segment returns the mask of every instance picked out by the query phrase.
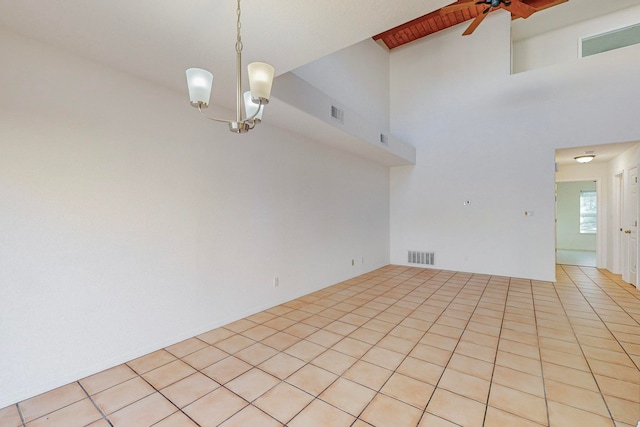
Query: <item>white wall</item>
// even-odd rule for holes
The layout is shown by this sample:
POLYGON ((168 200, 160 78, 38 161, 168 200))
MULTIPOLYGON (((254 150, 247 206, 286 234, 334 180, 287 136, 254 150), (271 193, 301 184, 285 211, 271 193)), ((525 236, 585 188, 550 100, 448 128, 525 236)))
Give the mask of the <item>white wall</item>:
POLYGON ((472 37, 460 37, 461 28, 456 27, 393 51, 391 57, 391 131, 418 148, 416 166, 393 168, 391 174, 391 262, 406 264, 406 250, 432 250, 436 252, 436 268, 548 280, 555 280, 555 240, 554 163, 556 148, 640 140, 640 125, 636 111, 640 111, 640 82, 637 77, 640 60, 639 46, 515 75, 509 75, 510 61, 509 16, 502 12, 488 17, 472 37), (534 216, 525 216, 524 211, 534 211, 534 216), (464 200, 471 200, 471 205, 463 206, 464 200))
POLYGON ((596 185, 595 181, 578 181, 576 182, 563 182, 557 183, 557 200, 556 204, 557 222, 557 249, 569 250, 592 251, 596 251, 596 233, 580 233, 580 196, 582 191, 596 191, 596 185))
POLYGON ((592 20, 584 21, 536 36, 520 40, 515 40, 513 44, 513 71, 516 73, 569 61, 576 61, 580 56, 580 47, 581 39, 629 26, 640 22, 640 5, 602 16, 592 20))
POLYGON ((367 39, 362 42, 324 57, 294 70, 293 73, 339 102, 346 108, 358 113, 385 131, 389 131, 389 107, 390 103, 389 80, 389 55, 387 50, 379 45, 371 39, 367 39))
POLYGON ((279 303, 389 263, 389 170, 383 167, 264 124, 248 135, 232 135, 224 126, 205 121, 188 104, 186 93, 179 94, 5 32, 0 35, 0 52, 6 65, 0 68, 0 343, 0 407, 77 379, 279 303), (281 280, 278 289, 271 285, 275 276, 281 280), (365 262, 352 266, 351 259, 365 262))
POLYGON ((330 97, 293 73, 287 73, 276 78, 277 94, 270 106, 269 118, 283 127, 294 126, 296 131, 317 141, 349 152, 363 158, 388 166, 415 164, 415 147, 407 144, 388 134, 388 128, 382 128, 379 124, 360 114, 360 109, 346 109, 330 97), (332 112, 335 106, 343 112, 337 120, 332 112), (382 141, 382 134, 387 134, 386 141, 382 141), (277 111, 270 110, 275 106, 277 111))

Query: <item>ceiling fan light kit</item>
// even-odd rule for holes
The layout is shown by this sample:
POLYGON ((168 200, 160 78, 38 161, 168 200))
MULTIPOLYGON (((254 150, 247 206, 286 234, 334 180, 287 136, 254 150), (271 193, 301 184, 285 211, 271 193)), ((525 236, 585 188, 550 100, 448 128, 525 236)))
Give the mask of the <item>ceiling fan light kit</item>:
POLYGON ((236 52, 236 90, 237 94, 236 105, 236 120, 219 119, 205 114, 203 110, 209 106, 211 92, 213 81, 213 75, 209 71, 197 68, 190 68, 186 70, 187 82, 191 105, 199 110, 202 115, 211 120, 228 124, 230 131, 234 133, 245 133, 254 128, 256 124, 261 123, 264 107, 269 101, 275 70, 271 65, 261 62, 255 62, 248 65, 248 74, 250 90, 243 93, 242 86, 242 52, 243 46, 241 36, 241 15, 240 0, 237 0, 237 27, 235 48, 236 52), (243 118, 243 103, 245 113, 243 118))

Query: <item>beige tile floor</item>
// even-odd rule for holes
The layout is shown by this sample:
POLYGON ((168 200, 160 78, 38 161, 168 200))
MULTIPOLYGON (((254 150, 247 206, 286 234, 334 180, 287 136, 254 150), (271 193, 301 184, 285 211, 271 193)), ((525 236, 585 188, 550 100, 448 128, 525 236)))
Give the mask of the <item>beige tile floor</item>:
POLYGON ((47 426, 138 427, 249 426, 334 427, 557 426, 622 427, 635 426, 640 417, 640 292, 607 271, 588 268, 558 266, 557 283, 394 266, 389 266, 281 305, 12 406, 0 410, 0 427, 34 427, 47 426))

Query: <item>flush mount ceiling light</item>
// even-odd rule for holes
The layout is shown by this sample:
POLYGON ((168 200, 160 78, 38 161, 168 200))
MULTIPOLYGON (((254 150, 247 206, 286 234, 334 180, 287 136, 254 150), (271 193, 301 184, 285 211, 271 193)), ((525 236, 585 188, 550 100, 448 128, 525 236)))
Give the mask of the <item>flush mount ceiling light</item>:
POLYGON ((261 122, 264 106, 269 103, 269 99, 274 75, 274 69, 271 65, 260 62, 255 62, 248 65, 248 74, 250 90, 243 94, 242 87, 242 52, 243 46, 241 36, 241 17, 240 0, 237 0, 237 34, 235 47, 236 51, 237 94, 236 117, 235 121, 215 118, 205 114, 202 109, 208 108, 213 80, 213 75, 207 70, 192 68, 186 70, 187 81, 191 105, 196 108, 207 118, 211 120, 228 124, 231 132, 240 134, 245 133, 254 128, 256 124, 261 122), (243 102, 244 104, 245 115, 243 119, 243 102))
POLYGON ((591 161, 595 158, 595 155, 591 154, 586 154, 584 155, 578 156, 574 158, 578 163, 587 163, 591 161))

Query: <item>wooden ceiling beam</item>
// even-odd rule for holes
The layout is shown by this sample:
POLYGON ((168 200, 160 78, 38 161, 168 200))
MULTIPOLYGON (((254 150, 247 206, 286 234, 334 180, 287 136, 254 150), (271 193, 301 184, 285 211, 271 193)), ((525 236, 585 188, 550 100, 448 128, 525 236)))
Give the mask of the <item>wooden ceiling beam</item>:
MULTIPOLYGON (((381 41, 386 45, 388 49, 392 49, 450 27, 474 18, 484 10, 484 5, 479 5, 474 8, 471 4, 469 9, 455 12, 444 15, 440 15, 440 9, 417 18, 374 36, 372 40, 381 41)), ((569 0, 522 0, 522 2, 537 9, 537 11, 543 10, 563 3, 569 0)), ((513 19, 518 19, 514 15, 513 19)))

